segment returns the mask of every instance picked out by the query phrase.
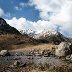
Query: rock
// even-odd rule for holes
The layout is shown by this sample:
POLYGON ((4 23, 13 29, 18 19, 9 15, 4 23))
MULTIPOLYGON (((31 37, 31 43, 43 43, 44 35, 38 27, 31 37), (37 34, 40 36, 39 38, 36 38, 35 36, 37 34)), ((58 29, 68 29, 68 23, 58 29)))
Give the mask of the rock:
POLYGON ((72 55, 71 53, 70 59, 72 60, 72 55))
POLYGON ((0 52, 0 56, 10 56, 10 53, 6 50, 1 50, 0 52))
POLYGON ((68 42, 61 42, 58 46, 58 47, 55 51, 55 55, 60 57, 64 57, 71 54, 70 45, 72 44, 68 42))
POLYGON ((44 57, 48 57, 48 51, 47 50, 43 50, 43 55, 44 57))
POLYGON ((32 55, 34 55, 35 49, 32 49, 29 54, 32 55))
POLYGON ((70 60, 70 55, 68 55, 67 57, 66 55, 66 60, 70 60))
POLYGON ((14 64, 14 66, 19 66, 20 64, 20 62, 19 61, 15 61, 14 64))
POLYGON ((27 64, 25 63, 23 63, 18 66, 22 67, 26 67, 27 64))
POLYGON ((40 55, 39 50, 35 49, 33 51, 32 49, 32 54, 36 56, 39 56, 40 55))
POLYGON ((29 53, 30 57, 31 56, 33 55, 33 51, 32 49, 29 53))
POLYGON ((42 54, 43 52, 43 50, 40 50, 39 53, 42 54))
POLYGON ((51 53, 50 50, 43 50, 42 54, 45 58, 46 57, 50 56, 51 53))
POLYGON ((26 63, 18 62, 20 61, 15 61, 13 65, 10 66, 13 67, 26 67, 27 64, 26 63))
POLYGON ((18 56, 18 53, 15 53, 15 56, 18 56))
POLYGON ((52 48, 50 51, 51 52, 50 55, 55 57, 55 49, 57 48, 53 47, 52 48))
POLYGON ((55 56, 55 48, 51 48, 53 49, 43 50, 42 55, 44 55, 44 57, 55 56))

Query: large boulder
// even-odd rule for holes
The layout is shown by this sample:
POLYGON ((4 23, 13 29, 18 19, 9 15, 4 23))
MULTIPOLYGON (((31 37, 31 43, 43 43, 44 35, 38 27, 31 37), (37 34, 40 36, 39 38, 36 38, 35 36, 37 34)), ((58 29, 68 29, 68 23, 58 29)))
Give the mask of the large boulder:
POLYGON ((10 53, 6 50, 1 50, 0 52, 0 56, 10 56, 10 53))
POLYGON ((72 44, 68 42, 61 42, 58 46, 58 47, 55 51, 55 55, 60 57, 64 57, 70 54, 71 54, 70 45, 72 44))

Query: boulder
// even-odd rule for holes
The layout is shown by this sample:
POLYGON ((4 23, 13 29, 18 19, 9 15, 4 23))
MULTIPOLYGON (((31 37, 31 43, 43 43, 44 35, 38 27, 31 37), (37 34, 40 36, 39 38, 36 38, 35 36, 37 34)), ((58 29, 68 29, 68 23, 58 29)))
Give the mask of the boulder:
POLYGON ((55 55, 60 57, 64 57, 71 54, 70 45, 72 44, 68 42, 61 42, 58 46, 58 47, 55 51, 55 55))
POLYGON ((41 54, 45 57, 48 57, 48 50, 43 50, 43 54, 41 54))
POLYGON ((10 56, 10 52, 9 54, 8 50, 1 50, 0 52, 0 56, 10 56))

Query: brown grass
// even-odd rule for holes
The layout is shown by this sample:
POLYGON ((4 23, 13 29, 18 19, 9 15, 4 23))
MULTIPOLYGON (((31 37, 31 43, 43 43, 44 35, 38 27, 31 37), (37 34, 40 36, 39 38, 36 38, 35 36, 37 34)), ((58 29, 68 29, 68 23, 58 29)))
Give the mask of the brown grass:
MULTIPOLYGON (((57 45, 47 44, 41 44, 37 45, 28 45, 24 47, 20 48, 22 47, 16 49, 14 48, 13 52, 14 51, 15 51, 18 50, 16 51, 25 50, 29 50, 38 49, 42 50, 47 49, 49 49, 53 47, 57 47, 57 45)), ((13 45, 13 47, 17 47, 16 45, 13 45)))
POLYGON ((7 34, 5 35, 0 35, 0 50, 6 49, 9 50, 29 50, 38 49, 42 49, 40 50, 51 48, 57 46, 55 45, 45 43, 47 44, 44 43, 42 45, 41 43, 37 43, 34 39, 31 39, 31 38, 27 36, 23 36, 19 35, 18 36, 14 34, 10 35, 12 34, 7 34))
POLYGON ((25 35, 24 36, 20 35, 11 34, 7 34, 5 35, 0 35, 0 50, 5 49, 9 50, 16 49, 22 47, 26 47, 24 46, 31 44, 29 45, 33 44, 33 39, 32 39, 29 37, 25 35))

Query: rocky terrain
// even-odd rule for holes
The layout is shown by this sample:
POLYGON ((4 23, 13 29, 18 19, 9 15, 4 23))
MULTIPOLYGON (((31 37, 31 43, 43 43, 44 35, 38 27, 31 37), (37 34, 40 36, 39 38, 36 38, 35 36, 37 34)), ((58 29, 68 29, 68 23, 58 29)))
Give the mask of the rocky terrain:
POLYGON ((0 52, 0 71, 3 72, 9 72, 7 71, 11 72, 15 71, 13 72, 39 72, 37 71, 42 72, 71 72, 72 70, 72 59, 71 46, 70 48, 71 44, 68 42, 63 42, 61 43, 55 48, 54 47, 52 48, 41 50, 37 49, 39 50, 36 49, 23 51, 24 50, 21 50, 17 51, 19 50, 14 51, 2 50, 0 52))
POLYGON ((13 27, 12 27, 6 23, 6 21, 2 18, 0 18, 0 72, 14 72, 12 71, 17 72, 72 72, 72 39, 70 38, 68 38, 64 36, 59 32, 53 31, 43 31, 40 33, 36 33, 33 31, 32 33, 28 33, 24 32, 23 34, 17 30, 13 27))

